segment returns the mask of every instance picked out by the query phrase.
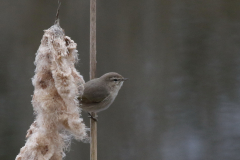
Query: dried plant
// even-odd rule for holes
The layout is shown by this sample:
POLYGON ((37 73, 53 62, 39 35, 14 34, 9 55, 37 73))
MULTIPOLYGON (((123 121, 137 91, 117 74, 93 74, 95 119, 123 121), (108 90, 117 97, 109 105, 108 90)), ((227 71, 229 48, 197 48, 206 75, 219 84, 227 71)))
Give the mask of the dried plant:
POLYGON ((16 160, 61 160, 65 155, 64 151, 68 149, 72 137, 78 140, 87 140, 88 138, 86 131, 88 130, 80 117, 80 112, 81 112, 77 98, 83 94, 84 87, 83 84, 85 83, 82 76, 76 71, 74 64, 78 61, 76 46, 78 45, 66 35, 60 26, 58 20, 53 26, 46 30, 41 41, 41 44, 36 54, 35 64, 36 66, 35 74, 32 80, 35 89, 33 94, 32 103, 36 119, 27 132, 27 140, 25 146, 21 148, 20 153, 17 155, 16 160))

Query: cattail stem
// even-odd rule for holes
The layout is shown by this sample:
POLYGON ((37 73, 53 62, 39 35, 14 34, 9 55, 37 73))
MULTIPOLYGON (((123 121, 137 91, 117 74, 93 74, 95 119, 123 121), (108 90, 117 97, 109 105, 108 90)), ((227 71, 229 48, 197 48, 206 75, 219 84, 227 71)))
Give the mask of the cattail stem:
MULTIPOLYGON (((96 0, 90 0, 90 79, 94 79, 95 78, 96 68, 96 0)), ((97 160, 97 122, 91 118, 90 117, 91 134, 90 151, 90 159, 93 160, 97 160)), ((97 114, 93 112, 91 113, 93 117, 97 117, 97 114)))
MULTIPOLYGON (((93 160, 97 160, 97 122, 91 118, 90 117, 91 129, 91 137, 90 152, 90 159, 93 160)), ((96 117, 96 113, 92 112, 91 115, 94 117, 96 117)))

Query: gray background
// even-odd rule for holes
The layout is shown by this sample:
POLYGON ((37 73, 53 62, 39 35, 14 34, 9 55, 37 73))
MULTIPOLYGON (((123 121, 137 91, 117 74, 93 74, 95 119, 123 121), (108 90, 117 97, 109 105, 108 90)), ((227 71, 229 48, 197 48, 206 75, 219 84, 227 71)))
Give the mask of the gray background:
MULTIPOLYGON (((99 114, 98 133, 98 160, 240 160, 240 154, 240 53, 240 0, 203 0, 199 1, 187 0, 97 0, 97 77, 109 71, 117 72, 130 79, 123 86, 116 100, 109 109, 99 114)), ((49 28, 54 22, 57 5, 57 0, 0 0, 0 139, 0 160, 13 160, 25 142, 26 131, 34 119, 31 101, 33 90, 31 82, 35 68, 33 62, 43 34, 43 30, 49 28)), ((61 25, 65 31, 78 45, 80 62, 76 65, 86 81, 89 79, 89 0, 62 0, 60 15, 61 25)), ((65 159, 70 160, 89 159, 89 144, 73 141, 70 151, 65 159)), ((85 122, 89 127, 89 121, 85 112, 83 114, 85 122)))

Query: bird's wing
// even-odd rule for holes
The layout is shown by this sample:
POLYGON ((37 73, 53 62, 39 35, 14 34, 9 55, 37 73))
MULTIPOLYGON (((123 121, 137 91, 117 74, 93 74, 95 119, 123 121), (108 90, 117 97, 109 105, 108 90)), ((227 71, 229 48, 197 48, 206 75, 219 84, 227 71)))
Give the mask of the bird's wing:
POLYGON ((108 92, 107 88, 102 85, 96 84, 94 80, 93 80, 91 81, 90 81, 86 83, 85 82, 84 89, 85 87, 84 92, 82 98, 81 102, 82 101, 84 103, 98 103, 102 101, 107 97, 109 96, 109 92, 108 92))

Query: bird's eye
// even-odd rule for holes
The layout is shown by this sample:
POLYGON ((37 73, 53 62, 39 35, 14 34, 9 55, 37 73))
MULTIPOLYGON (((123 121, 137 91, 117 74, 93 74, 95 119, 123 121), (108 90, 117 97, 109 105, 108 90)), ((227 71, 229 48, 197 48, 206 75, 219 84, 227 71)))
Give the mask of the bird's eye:
POLYGON ((118 81, 118 79, 113 79, 114 81, 118 81))

